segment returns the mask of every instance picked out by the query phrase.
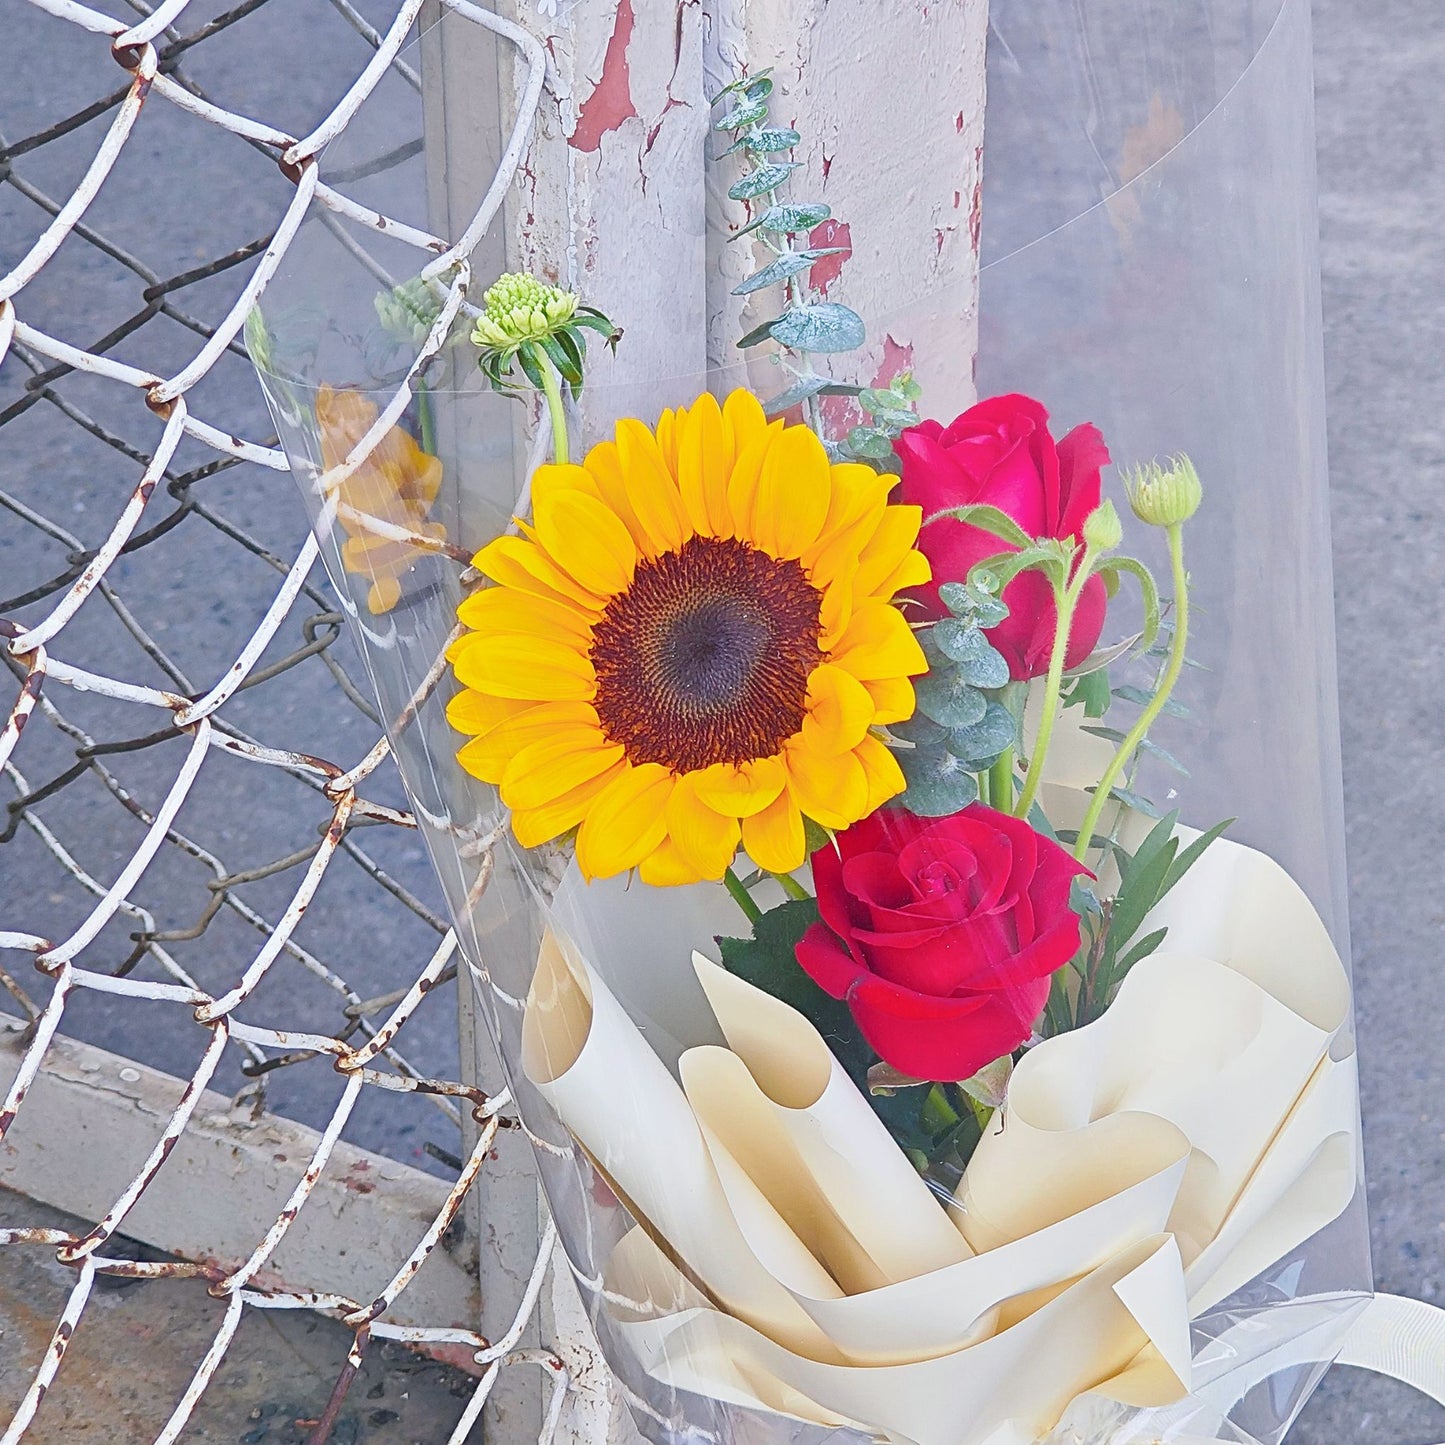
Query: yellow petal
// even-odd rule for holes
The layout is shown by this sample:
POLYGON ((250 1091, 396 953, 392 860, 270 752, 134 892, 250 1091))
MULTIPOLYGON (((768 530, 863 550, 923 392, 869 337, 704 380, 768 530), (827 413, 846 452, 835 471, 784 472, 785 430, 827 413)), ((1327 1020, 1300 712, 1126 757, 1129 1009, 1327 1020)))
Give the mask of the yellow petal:
POLYGON ((680 492, 694 529, 703 535, 731 536, 731 516, 727 504, 727 484, 731 469, 731 449, 725 437, 722 411, 711 393, 704 393, 684 417, 679 437, 677 472, 680 492))
POLYGON ((476 736, 459 752, 458 757, 466 771, 489 782, 501 783, 513 758, 526 747, 564 733, 575 734, 580 727, 587 730, 583 748, 589 752, 602 736, 595 709, 584 703, 545 703, 527 707, 521 712, 500 720, 476 736))
POLYGON ((755 538, 754 518, 755 504, 762 469, 777 433, 766 427, 762 432, 753 435, 745 446, 740 448, 730 474, 727 490, 727 507, 732 523, 729 534, 751 542, 755 538))
POLYGON ((469 634, 453 648, 453 666, 457 677, 465 686, 497 696, 542 701, 590 702, 596 691, 596 681, 591 662, 579 650, 559 640, 510 634, 488 636, 469 634))
POLYGON ((534 511, 538 501, 566 490, 580 491, 599 500, 603 499, 596 479, 586 466, 571 464, 545 464, 537 468, 532 478, 531 493, 534 511))
POLYGON ((861 762, 852 752, 831 756, 815 752, 804 744, 793 743, 786 750, 790 793, 804 814, 829 829, 842 830, 865 816, 868 810, 868 780, 861 762))
POLYGON ((893 505, 886 508, 860 557, 856 586, 858 596, 877 592, 881 583, 891 575, 914 547, 922 518, 922 507, 893 505))
POLYGON ((932 568, 928 558, 921 552, 914 550, 907 553, 892 573, 874 588, 874 595, 887 600, 903 590, 919 586, 932 580, 932 568))
POLYGON ((535 809, 553 802, 608 770, 623 758, 622 745, 609 743, 599 728, 574 725, 548 729, 543 736, 515 751, 507 763, 500 785, 503 803, 515 810, 535 809))
POLYGON ((761 811, 742 820, 742 841, 744 850, 755 865, 771 872, 790 873, 800 867, 807 855, 802 813, 786 788, 774 801, 761 811))
POLYGON ((874 722, 881 725, 907 720, 912 717, 916 708, 916 698, 913 684, 907 677, 894 677, 868 680, 863 684, 873 699, 875 711, 874 722))
POLYGON ((642 882, 650 886, 663 887, 681 886, 703 881, 701 876, 673 841, 669 839, 653 852, 643 859, 638 870, 642 882))
POLYGON ((562 602, 572 602, 586 610, 600 614, 603 606, 602 599, 584 587, 560 568, 533 542, 519 536, 508 535, 495 539, 475 555, 472 563, 486 576, 496 583, 562 602))
POLYGON ((714 881, 720 879, 736 853, 740 837, 740 828, 736 816, 724 816, 704 803, 697 794, 695 775, 685 775, 679 779, 667 805, 665 819, 670 840, 700 879, 714 881))
POLYGON ((641 556, 650 558, 658 555, 658 550, 647 530, 637 518, 628 493, 628 485, 616 442, 609 440, 597 444, 587 454, 585 466, 596 482, 602 499, 617 515, 627 528, 641 556))
POLYGON ((755 395, 748 390, 736 389, 723 402, 722 411, 726 444, 731 455, 730 461, 734 463, 747 447, 766 433, 769 425, 761 404, 755 395))
POLYGON ((637 548, 622 521, 607 505, 580 491, 566 490, 538 499, 534 512, 537 534, 546 554, 585 588, 598 596, 608 598, 625 589, 632 579, 637 561, 637 548))
POLYGON ((886 506, 889 493, 897 480, 891 476, 878 474, 863 464, 843 463, 832 466, 832 489, 828 514, 815 544, 803 555, 804 565, 811 565, 815 557, 841 535, 861 523, 865 523, 859 550, 875 528, 886 506))
POLYGON ((513 812, 512 829, 522 847, 534 847, 551 840, 578 826, 593 802, 629 765, 620 760, 602 774, 543 807, 513 812))
POLYGON ((820 625, 819 646, 826 654, 837 646, 851 621, 854 602, 854 581, 857 571, 857 558, 849 557, 837 570, 822 592, 820 607, 820 625))
POLYGON ((677 448, 681 419, 686 414, 684 410, 676 414, 670 407, 662 411, 655 430, 657 445, 666 467, 672 474, 676 476, 677 460, 677 448))
POLYGON ((367 595, 368 611, 375 616, 383 615, 395 607, 400 598, 401 590, 399 583, 393 578, 383 578, 370 585, 367 595))
POLYGON ((534 705, 531 701, 523 699, 500 698, 463 687, 447 704, 446 714, 449 724, 459 732, 474 736, 484 732, 505 719, 526 711, 534 705))
POLYGON ((921 648, 899 608, 872 600, 857 608, 847 628, 829 659, 865 682, 878 678, 920 675, 927 671, 927 663, 921 648))
POLYGON ((809 679, 802 734, 804 746, 822 755, 834 755, 850 751, 864 738, 875 717, 873 698, 863 684, 850 673, 840 667, 824 664, 815 668, 809 679))
POLYGON ((576 644, 583 650, 590 646, 592 620, 572 605, 505 587, 484 588, 464 599, 457 609, 458 619, 469 628, 482 633, 514 632, 565 639, 576 644))
POLYGON ((863 816, 870 814, 885 803, 905 791, 906 781, 894 751, 877 738, 869 734, 857 748, 854 754, 864 770, 868 786, 867 800, 863 816))
POLYGON ((652 433, 641 423, 630 418, 618 421, 616 431, 618 451, 632 506, 640 522, 660 553, 678 549, 693 532, 676 482, 652 433))
POLYGON ((677 778, 659 763, 646 763, 630 767, 614 779, 592 804, 582 822, 577 836, 577 860, 585 878, 609 877, 638 865, 662 844, 666 836, 665 809, 677 778))
POLYGON ((786 769, 781 757, 771 756, 735 765, 727 763, 715 764, 691 776, 696 793, 700 800, 716 812, 743 819, 762 811, 780 795, 786 783, 786 769))
POLYGON ((760 473, 752 516, 752 532, 759 546, 783 560, 797 558, 817 539, 828 513, 832 495, 831 466, 822 444, 812 430, 805 426, 785 427, 771 444, 760 473))

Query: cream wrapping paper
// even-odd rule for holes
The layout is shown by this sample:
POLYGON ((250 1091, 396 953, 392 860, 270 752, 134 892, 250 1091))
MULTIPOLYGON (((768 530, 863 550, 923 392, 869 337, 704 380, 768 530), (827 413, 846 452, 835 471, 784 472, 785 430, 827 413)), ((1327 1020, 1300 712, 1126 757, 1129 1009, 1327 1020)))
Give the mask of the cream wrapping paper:
POLYGON ((792 1009, 699 957, 694 967, 726 1044, 683 1047, 675 1080, 591 967, 567 941, 548 936, 526 1010, 524 1068, 639 1220, 607 1265, 608 1308, 645 1367, 663 1384, 825 1425, 851 1424, 911 1445, 982 1445, 987 1438, 1038 1440, 1081 1393, 1143 1406, 1176 1400, 1189 1389, 1189 1321, 1330 1222, 1354 1194, 1358 1139, 1346 977, 1325 929, 1300 890, 1269 858, 1238 844, 1215 841, 1143 928, 1169 927, 1163 949, 1135 967, 1100 1020, 1029 1050, 949 1209, 936 1203, 810 1024, 792 1009))

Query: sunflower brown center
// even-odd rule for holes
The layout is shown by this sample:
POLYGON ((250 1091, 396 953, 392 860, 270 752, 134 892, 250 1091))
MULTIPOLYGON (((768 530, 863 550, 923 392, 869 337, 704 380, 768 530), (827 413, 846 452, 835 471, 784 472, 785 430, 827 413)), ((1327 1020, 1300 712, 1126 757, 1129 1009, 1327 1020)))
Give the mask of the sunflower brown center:
POLYGON ((742 541, 694 537, 678 550, 639 564, 630 587, 612 599, 595 628, 590 656, 599 682, 595 704, 604 733, 623 747, 632 763, 657 762, 680 774, 723 762, 738 763, 774 754, 802 725, 808 678, 821 659, 819 644, 821 598, 797 561, 775 559, 742 541))

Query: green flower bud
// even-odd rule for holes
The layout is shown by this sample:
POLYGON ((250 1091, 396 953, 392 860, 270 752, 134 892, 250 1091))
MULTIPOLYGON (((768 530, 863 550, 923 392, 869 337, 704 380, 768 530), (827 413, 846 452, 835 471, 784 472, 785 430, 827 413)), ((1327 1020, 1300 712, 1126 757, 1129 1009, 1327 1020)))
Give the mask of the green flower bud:
POLYGON ((419 347, 425 340, 441 311, 442 301, 427 283, 419 277, 414 277, 387 291, 379 292, 374 299, 374 306, 382 326, 398 340, 419 347))
POLYGON ((1194 466, 1187 455, 1181 454, 1171 459, 1167 467, 1153 461, 1124 475, 1124 483, 1133 512, 1142 521, 1151 525, 1168 528, 1180 525, 1189 520, 1197 510, 1202 499, 1202 486, 1194 466))
POLYGON ((566 325, 574 316, 579 303, 578 295, 546 284, 526 273, 509 273, 502 276, 484 294, 485 313, 476 320, 471 339, 478 347, 496 350, 513 350, 525 343, 539 341, 566 325))
POLYGON ((1123 535, 1122 523, 1112 501, 1105 500, 1085 517, 1082 532, 1085 545, 1095 553, 1106 553, 1118 547, 1123 535))

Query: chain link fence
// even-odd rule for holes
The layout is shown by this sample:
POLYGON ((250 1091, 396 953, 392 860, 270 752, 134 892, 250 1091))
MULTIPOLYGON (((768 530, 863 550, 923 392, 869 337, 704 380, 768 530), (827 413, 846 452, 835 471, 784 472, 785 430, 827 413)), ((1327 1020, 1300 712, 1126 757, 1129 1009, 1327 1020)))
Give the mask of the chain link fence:
MULTIPOLYGON (((374 16, 344 0, 247 0, 223 11, 186 0, 113 0, 107 11, 70 0, 7 0, 0 47, 7 72, 0 135, 0 643, 14 704, 0 698, 0 1034, 13 1048, 13 1078, 0 1062, 0 1146, 24 1155, 26 1108, 69 1037, 159 1070, 176 1081, 166 1114, 96 1223, 75 1232, 47 1225, 0 1227, 0 1251, 48 1250, 74 1273, 69 1296, 0 1441, 47 1440, 44 1405, 101 1277, 181 1281, 224 1306, 214 1338, 154 1440, 178 1440, 249 1311, 312 1309, 341 1320, 354 1336, 348 1360, 309 1439, 326 1441, 370 1342, 391 1339, 467 1357, 478 1379, 449 1439, 467 1440, 504 1366, 545 1372, 544 1439, 557 1427, 569 1374, 554 1351, 522 1347, 552 1249, 550 1230, 490 1340, 471 1321, 398 1322, 403 1292, 456 1233, 464 1206, 508 1126, 507 1097, 466 1079, 457 1044, 455 948, 372 707, 347 671, 354 664, 238 334, 312 205, 418 246, 449 297, 417 367, 434 352, 471 282, 467 258, 509 183, 541 90, 545 58, 530 36, 463 0, 442 3, 517 51, 524 76, 522 113, 491 190, 463 236, 433 237, 363 208, 325 178, 320 156, 386 75, 419 89, 420 77, 401 55, 423 0, 374 16), (123 1236, 217 1090, 238 1118, 272 1112, 310 1125, 304 1169, 276 1162, 290 1190, 271 1224, 236 1257, 134 1258, 123 1236), (435 1213, 417 1239, 375 1238, 376 1292, 354 1298, 328 1289, 323 1248, 312 1279, 274 1265, 349 1139, 446 1176, 435 1213)), ((393 424, 387 408, 353 455, 353 465, 393 424)), ((349 1188, 384 1203, 386 1180, 349 1188)), ((199 1215, 226 1202, 202 1192, 190 1201, 199 1215)), ((74 1150, 65 1167, 82 1177, 87 1159, 74 1150)))

